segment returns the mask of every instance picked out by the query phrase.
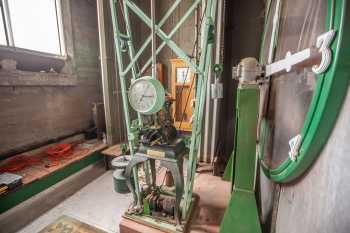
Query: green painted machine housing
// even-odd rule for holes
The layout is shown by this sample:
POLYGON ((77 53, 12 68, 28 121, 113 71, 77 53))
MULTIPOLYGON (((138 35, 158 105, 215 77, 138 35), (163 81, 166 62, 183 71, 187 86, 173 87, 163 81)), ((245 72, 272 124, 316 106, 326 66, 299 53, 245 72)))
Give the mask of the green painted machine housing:
MULTIPOLYGON (((316 89, 301 132, 302 142, 297 158, 294 162, 288 157, 281 165, 274 169, 270 168, 264 161, 264 147, 267 140, 268 130, 266 118, 262 120, 261 140, 259 148, 259 155, 262 168, 267 177, 276 182, 284 183, 292 181, 301 176, 313 163, 317 159, 331 132, 334 126, 345 96, 347 94, 350 75, 350 65, 349 61, 350 53, 350 5, 348 0, 328 0, 327 24, 326 28, 336 30, 336 35, 331 47, 333 58, 331 65, 325 73, 319 75, 316 89)), ((270 13, 271 3, 269 0, 267 18, 270 13)), ((267 23, 265 23, 265 34, 267 30, 267 23)), ((261 44, 264 44, 265 35, 261 44)))
MULTIPOLYGON (((194 111, 194 115, 191 138, 189 145, 189 151, 187 167, 187 174, 183 196, 183 200, 181 208, 182 216, 185 220, 189 216, 192 208, 193 200, 193 188, 198 156, 198 149, 200 144, 203 115, 207 90, 208 78, 210 72, 213 46, 214 32, 214 23, 216 19, 217 6, 218 0, 194 0, 176 24, 169 33, 165 33, 161 28, 183 0, 175 0, 166 12, 157 23, 155 27, 155 34, 159 37, 160 41, 159 45, 156 50, 156 56, 167 45, 176 56, 184 60, 192 72, 196 73, 197 80, 195 90, 195 96, 196 102, 194 111), (201 4, 205 4, 201 25, 201 36, 199 44, 200 55, 198 61, 194 61, 191 57, 174 42, 172 38, 179 29, 201 4)), ((139 71, 136 63, 151 41, 151 36, 148 36, 137 52, 133 45, 131 29, 131 24, 129 16, 129 11, 133 12, 136 16, 150 28, 152 27, 152 19, 145 14, 137 5, 134 1, 128 0, 121 1, 120 7, 124 12, 124 23, 128 47, 127 51, 129 58, 129 64, 124 64, 123 53, 123 49, 120 44, 120 39, 125 40, 121 32, 117 14, 116 4, 120 2, 114 0, 110 0, 111 14, 114 36, 114 41, 118 70, 117 77, 119 78, 124 112, 124 117, 128 138, 128 142, 131 156, 135 156, 137 145, 137 130, 142 127, 142 117, 138 111, 137 118, 138 124, 134 128, 132 124, 132 117, 129 111, 129 104, 127 96, 127 84, 128 73, 131 73, 132 80, 138 79, 153 61, 150 57, 139 71)), ((135 184, 134 204, 138 206, 142 205, 139 200, 140 190, 138 178, 137 168, 133 169, 135 184)), ((153 218, 147 223, 152 223, 153 226, 158 224, 153 218)), ((175 227, 169 224, 164 229, 172 229, 175 227)), ((148 163, 145 163, 146 168, 148 163)), ((146 178, 148 176, 146 171, 146 178)))

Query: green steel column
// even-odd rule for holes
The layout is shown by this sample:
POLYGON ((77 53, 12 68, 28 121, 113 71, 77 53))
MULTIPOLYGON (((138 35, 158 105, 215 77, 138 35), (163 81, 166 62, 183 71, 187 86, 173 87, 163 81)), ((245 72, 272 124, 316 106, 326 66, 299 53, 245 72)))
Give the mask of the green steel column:
MULTIPOLYGON (((118 21, 116 11, 115 4, 115 0, 110 0, 110 4, 112 20, 114 35, 114 41, 116 49, 116 54, 118 62, 118 69, 120 82, 122 93, 122 99, 124 112, 124 116, 126 123, 127 132, 128 136, 129 146, 131 156, 134 156, 135 140, 135 136, 133 131, 132 133, 130 115, 128 105, 128 99, 126 94, 127 92, 125 79, 126 77, 122 74, 123 69, 122 50, 121 52, 120 41, 121 35, 119 29, 118 21)), ((138 180, 138 175, 135 167, 133 170, 133 177, 134 177, 136 197, 134 197, 134 200, 137 205, 140 205, 138 195, 140 195, 139 191, 138 180)))
MULTIPOLYGON (((129 39, 128 40, 128 52, 130 60, 133 60, 135 56, 135 51, 132 40, 131 24, 130 23, 128 7, 126 5, 124 1, 123 0, 123 4, 125 24, 126 32, 129 39)), ((138 64, 135 62, 132 66, 132 79, 134 80, 138 78, 136 70, 136 66, 134 65, 138 64)), ((140 113, 138 112, 137 111, 138 122, 139 126, 142 126, 142 118, 140 113)))
MULTIPOLYGON (((132 35, 131 26, 129 15, 129 11, 127 6, 123 0, 124 19, 125 23, 125 25, 126 33, 128 37, 128 52, 130 60, 133 60, 135 56, 135 50, 134 48, 132 35)), ((150 169, 150 165, 148 160, 144 164, 144 168, 146 180, 147 184, 151 184, 150 169)), ((138 77, 139 79, 139 74, 138 76, 136 66, 137 62, 134 62, 132 66, 132 81, 137 79, 138 77)), ((138 124, 141 128, 143 126, 142 117, 141 115, 138 111, 137 114, 138 124)))
POLYGON ((234 189, 240 189, 254 192, 255 188, 257 158, 256 153, 256 137, 258 117, 259 101, 259 86, 256 84, 251 85, 247 84, 243 86, 238 87, 236 113, 237 129, 235 148, 235 162, 234 185, 234 189))
POLYGON ((230 202, 226 210, 220 229, 220 233, 260 233, 261 229, 255 195, 255 190, 257 163, 256 142, 256 138, 259 104, 259 86, 256 84, 240 84, 237 91, 236 118, 236 133, 234 153, 235 155, 233 164, 234 178, 233 191, 230 202))
POLYGON ((201 51, 201 55, 199 63, 199 70, 204 70, 204 74, 198 74, 199 76, 197 81, 196 96, 195 109, 194 116, 195 118, 193 122, 191 140, 187 173, 187 179, 184 196, 184 203, 182 209, 182 214, 184 218, 186 216, 189 208, 192 197, 192 193, 196 168, 197 159, 198 153, 198 148, 201 136, 201 131, 203 111, 207 86, 208 78, 209 67, 211 66, 211 59, 212 53, 213 41, 210 41, 213 26, 213 22, 215 18, 216 12, 217 0, 208 0, 206 4, 207 4, 204 21, 203 35, 201 43, 204 47, 201 51))

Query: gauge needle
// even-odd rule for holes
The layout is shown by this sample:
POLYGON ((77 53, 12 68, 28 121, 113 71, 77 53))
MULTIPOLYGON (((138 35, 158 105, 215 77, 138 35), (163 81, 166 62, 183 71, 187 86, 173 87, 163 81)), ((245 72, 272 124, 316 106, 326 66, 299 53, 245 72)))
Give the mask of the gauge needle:
POLYGON ((140 99, 139 100, 140 103, 143 99, 144 98, 152 98, 155 96, 153 95, 142 95, 140 99))

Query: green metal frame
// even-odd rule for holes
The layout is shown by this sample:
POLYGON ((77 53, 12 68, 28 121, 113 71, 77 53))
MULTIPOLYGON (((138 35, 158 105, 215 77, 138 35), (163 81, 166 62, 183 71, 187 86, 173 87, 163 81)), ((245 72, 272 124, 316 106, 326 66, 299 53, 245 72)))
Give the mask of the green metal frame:
MULTIPOLYGON (((267 138, 268 133, 267 120, 263 119, 262 123, 261 138, 259 153, 261 163, 263 170, 267 177, 274 181, 283 183, 293 181, 304 173, 313 163, 317 159, 333 128, 345 97, 348 89, 350 74, 350 66, 349 62, 350 50, 350 5, 348 0, 328 0, 327 28, 336 30, 336 37, 331 46, 333 57, 332 63, 326 72, 318 77, 318 80, 314 95, 301 132, 302 142, 299 153, 296 160, 292 161, 289 157, 278 167, 273 169, 264 163, 264 148, 267 138)), ((265 23, 265 34, 267 30, 267 23, 265 23)), ((262 43, 264 43, 265 36, 264 35, 262 43)), ((268 4, 268 10, 271 4, 268 4)))
POLYGON ((256 141, 256 134, 258 118, 259 102, 259 88, 258 84, 240 84, 237 90, 236 119, 235 140, 235 145, 232 157, 231 173, 233 180, 233 190, 229 204, 227 208, 222 222, 220 228, 220 233, 229 233, 233 232, 238 233, 257 233, 261 232, 261 229, 255 193, 257 166, 256 141))
POLYGON ((21 187, 17 190, 13 191, 2 196, 0 196, 0 214, 1 214, 19 204, 25 201, 31 197, 37 194, 73 174, 90 165, 102 159, 103 155, 99 152, 94 152, 94 153, 86 157, 79 161, 73 163, 39 180, 37 180, 32 183, 25 185, 21 187))
MULTIPOLYGON (((184 15, 174 27, 168 35, 161 28, 170 16, 181 2, 181 0, 176 0, 163 17, 155 27, 155 33, 162 41, 156 50, 156 55, 167 45, 178 57, 185 61, 192 71, 196 73, 198 78, 196 85, 196 101, 192 131, 188 165, 187 172, 187 179, 182 206, 182 217, 185 218, 188 214, 192 199, 192 191, 196 167, 198 148, 200 140, 202 119, 208 78, 209 67, 211 67, 211 61, 213 44, 213 31, 217 5, 217 0, 194 0, 192 4, 187 10, 184 15), (199 4, 205 2, 205 11, 202 23, 201 45, 200 49, 201 53, 198 64, 194 63, 192 59, 180 48, 171 39, 183 24, 193 13, 199 4)), ((137 71, 136 63, 151 41, 151 36, 148 37, 138 51, 135 53, 132 41, 129 14, 129 10, 141 19, 148 27, 152 28, 152 21, 135 3, 130 0, 123 0, 124 20, 126 27, 126 37, 128 41, 129 64, 124 66, 122 51, 120 41, 126 39, 120 31, 118 19, 115 5, 117 0, 110 0, 111 12, 112 17, 118 69, 118 76, 120 81, 124 112, 124 116, 126 124, 131 157, 135 155, 136 136, 138 128, 143 126, 139 115, 139 125, 136 127, 132 127, 127 96, 126 78, 128 73, 132 70, 133 79, 139 78, 151 63, 152 59, 151 56, 141 69, 137 71)), ((138 177, 135 169, 134 174, 135 183, 138 184, 138 177)), ((139 198, 134 197, 135 204, 140 205, 139 198)), ((139 196, 139 186, 136 184, 135 191, 139 196)))

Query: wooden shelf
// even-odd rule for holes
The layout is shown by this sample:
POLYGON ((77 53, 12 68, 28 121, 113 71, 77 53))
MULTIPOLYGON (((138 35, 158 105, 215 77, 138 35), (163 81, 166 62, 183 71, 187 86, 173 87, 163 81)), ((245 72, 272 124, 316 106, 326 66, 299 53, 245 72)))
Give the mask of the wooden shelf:
MULTIPOLYGON (((35 154, 27 155, 31 157, 40 159, 43 164, 29 166, 18 172, 12 172, 16 174, 23 176, 23 185, 15 189, 0 195, 0 214, 17 205, 60 181, 91 164, 95 163, 103 157, 100 151, 107 147, 106 145, 100 141, 85 141, 74 146, 72 155, 59 162, 56 166, 49 167, 45 166, 51 161, 48 160, 44 150, 35 154)), ((7 162, 5 159, 0 165, 7 162)), ((23 154, 19 154, 18 156, 23 156, 23 154)))
POLYGON ((49 175, 54 172, 64 168, 65 167, 90 155, 95 152, 101 150, 107 146, 101 142, 97 142, 92 144, 84 142, 73 147, 72 151, 72 155, 68 157, 63 160, 58 161, 58 164, 54 166, 46 166, 52 162, 47 158, 46 152, 43 152, 35 155, 31 155, 31 157, 37 158, 41 160, 42 164, 30 166, 18 172, 14 173, 20 175, 24 178, 22 179, 23 185, 25 185, 35 181, 36 180, 41 179, 49 175))
POLYGON ((121 144, 117 144, 115 145, 114 145, 102 151, 102 154, 113 157, 117 157, 121 155, 122 153, 121 144))

